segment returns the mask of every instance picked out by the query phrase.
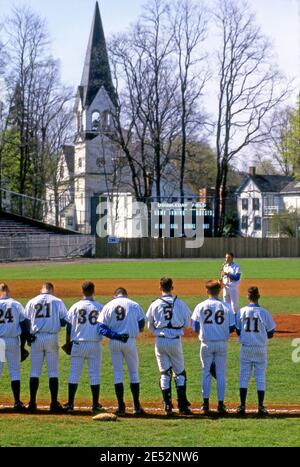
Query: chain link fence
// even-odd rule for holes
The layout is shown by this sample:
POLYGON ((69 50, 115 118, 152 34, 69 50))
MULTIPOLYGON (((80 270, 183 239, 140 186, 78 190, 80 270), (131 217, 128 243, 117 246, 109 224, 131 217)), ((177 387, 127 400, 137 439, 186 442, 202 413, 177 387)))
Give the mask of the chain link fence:
POLYGON ((49 235, 35 235, 12 237, 0 237, 0 261, 35 260, 42 260, 77 257, 93 257, 95 254, 95 237, 88 235, 49 235))

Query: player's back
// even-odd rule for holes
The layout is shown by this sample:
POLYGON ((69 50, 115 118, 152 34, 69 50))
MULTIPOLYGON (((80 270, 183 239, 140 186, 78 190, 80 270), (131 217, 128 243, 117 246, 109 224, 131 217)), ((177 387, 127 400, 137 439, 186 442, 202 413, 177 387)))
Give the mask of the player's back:
POLYGON ((102 309, 103 309, 103 305, 96 301, 91 299, 82 299, 73 305, 68 312, 68 320, 72 326, 71 337, 71 341, 98 341, 102 340, 102 336, 100 336, 97 330, 97 325, 98 319, 102 309))
POLYGON ((223 270, 227 275, 224 276, 223 281, 224 285, 226 285, 237 286, 240 282, 240 278, 241 274, 240 267, 238 264, 233 262, 234 263, 226 264, 223 266, 223 270), (228 276, 231 275, 235 277, 235 280, 233 280, 228 276))
POLYGON ((235 324, 235 319, 234 314, 228 305, 219 299, 210 298, 198 304, 195 309, 192 316, 192 320, 199 322, 200 328, 199 339, 203 341, 224 341, 228 339, 230 333, 229 328, 235 324))
POLYGON ((39 332, 52 333, 56 333, 60 331, 61 324, 60 320, 66 318, 66 309, 64 303, 58 298, 51 294, 46 293, 44 294, 40 294, 29 301, 25 308, 25 312, 26 316, 31 322, 31 331, 34 333, 39 332))
POLYGON ((11 298, 2 298, 0 301, 0 337, 18 337, 21 333, 20 323, 25 319, 23 306, 15 300, 11 298))
POLYGON ((104 324, 114 331, 120 334, 128 333, 130 337, 136 337, 139 333, 139 327, 138 322, 146 318, 142 309, 138 303, 126 297, 117 297, 105 305, 100 316, 99 322, 104 324))
POLYGON ((163 335, 170 337, 177 335, 181 335, 183 327, 189 327, 190 323, 190 311, 187 305, 180 299, 171 295, 164 295, 156 300, 150 305, 147 316, 153 323, 154 328, 154 333, 157 335, 161 335, 161 330, 163 330, 163 335))
POLYGON ((258 305, 250 304, 240 309, 237 314, 236 321, 237 329, 240 330, 240 342, 245 345, 252 346, 263 346, 267 345, 268 337, 267 333, 275 328, 275 324, 271 316, 267 310, 262 307, 258 305))

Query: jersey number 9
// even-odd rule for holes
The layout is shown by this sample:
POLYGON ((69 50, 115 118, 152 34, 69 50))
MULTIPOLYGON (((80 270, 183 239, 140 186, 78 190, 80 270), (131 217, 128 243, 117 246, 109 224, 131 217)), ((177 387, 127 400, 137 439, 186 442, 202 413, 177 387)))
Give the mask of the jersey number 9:
POLYGON ((125 316, 125 309, 121 306, 117 306, 114 311, 116 315, 116 319, 117 321, 121 321, 124 320, 125 316))

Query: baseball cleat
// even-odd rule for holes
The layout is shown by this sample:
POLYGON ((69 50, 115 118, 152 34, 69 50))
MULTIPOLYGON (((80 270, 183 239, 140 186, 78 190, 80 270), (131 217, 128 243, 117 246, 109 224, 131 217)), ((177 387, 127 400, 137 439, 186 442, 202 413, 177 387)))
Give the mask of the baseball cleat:
POLYGON ((107 412, 106 411, 101 404, 96 404, 98 405, 93 405, 92 410, 93 414, 103 413, 107 412))
POLYGON ((241 415, 241 416, 246 414, 245 407, 246 406, 241 405, 237 407, 236 412, 237 415, 241 415))
POLYGON ((174 415, 172 408, 172 407, 171 403, 169 406, 169 404, 165 404, 164 409, 166 413, 166 415, 170 416, 174 415))
POLYGON ((264 406, 259 406, 258 409, 258 415, 262 416, 266 416, 269 415, 268 411, 266 410, 264 406))
POLYGON ((59 402, 55 402, 50 404, 50 412, 53 413, 62 413, 64 410, 62 406, 59 402))
POLYGON ((218 415, 227 415, 228 413, 226 406, 223 404, 219 404, 217 410, 218 415))
POLYGON ((135 416, 141 416, 146 414, 145 410, 141 407, 137 407, 139 408, 134 408, 134 412, 133 412, 135 416))
POLYGON ((14 404, 13 410, 16 412, 24 412, 26 409, 25 405, 20 401, 14 404))
POLYGON ((203 404, 201 407, 201 410, 204 415, 208 415, 210 414, 210 410, 208 405, 207 404, 203 404))
POLYGON ((68 413, 73 412, 74 408, 73 404, 67 403, 63 405, 63 411, 68 413))
POLYGON ((34 402, 29 402, 28 406, 27 407, 27 411, 32 412, 38 411, 37 410, 37 404, 34 402))
POLYGON ((126 409, 125 404, 123 404, 119 406, 115 413, 115 415, 119 416, 120 417, 125 416, 126 412, 126 409))
POLYGON ((183 409, 179 409, 179 415, 193 415, 193 412, 187 407, 183 409))

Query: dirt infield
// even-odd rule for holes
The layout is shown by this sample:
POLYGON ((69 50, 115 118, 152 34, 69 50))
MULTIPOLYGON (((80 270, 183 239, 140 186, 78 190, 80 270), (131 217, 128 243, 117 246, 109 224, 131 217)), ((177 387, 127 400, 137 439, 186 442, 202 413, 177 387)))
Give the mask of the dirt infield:
MULTIPOLYGON (((159 294, 159 281, 151 279, 100 279, 86 278, 95 282, 97 295, 113 295, 114 290, 118 287, 125 287, 130 295, 153 296, 159 294)), ((300 296, 300 280, 262 279, 257 280, 253 279, 244 279, 240 286, 240 295, 246 296, 247 288, 253 285, 259 286, 262 296, 300 296)), ((189 279, 174 279, 175 293, 182 296, 205 295, 205 280, 201 279, 197 280, 189 279)), ((9 284, 12 294, 16 297, 28 297, 36 295, 40 289, 42 281, 37 280, 10 280, 9 284)), ((75 297, 80 295, 82 280, 77 280, 54 280, 56 295, 63 297, 75 297)))

